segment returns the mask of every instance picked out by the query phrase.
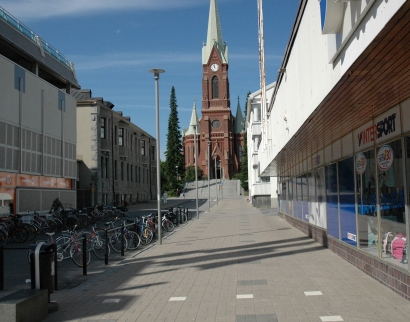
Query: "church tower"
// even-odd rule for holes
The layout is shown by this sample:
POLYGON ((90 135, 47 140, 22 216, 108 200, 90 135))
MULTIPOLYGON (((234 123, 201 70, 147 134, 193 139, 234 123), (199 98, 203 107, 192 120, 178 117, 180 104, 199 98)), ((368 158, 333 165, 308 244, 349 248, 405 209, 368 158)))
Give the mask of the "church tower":
MULTIPOLYGON (((204 175, 208 176, 208 164, 210 164, 210 178, 222 178, 229 179, 239 171, 243 140, 243 124, 238 127, 231 112, 228 71, 229 64, 228 57, 228 45, 223 41, 218 9, 217 0, 210 0, 210 6, 208 24, 207 39, 202 49, 202 66, 203 70, 202 83, 202 118, 198 120, 195 102, 189 129, 183 131, 183 152, 185 156, 185 166, 194 165, 195 158, 194 149, 194 137, 193 132, 196 128, 196 134, 198 154, 198 165, 202 170, 204 175)), ((239 118, 243 121, 242 112, 239 118)))

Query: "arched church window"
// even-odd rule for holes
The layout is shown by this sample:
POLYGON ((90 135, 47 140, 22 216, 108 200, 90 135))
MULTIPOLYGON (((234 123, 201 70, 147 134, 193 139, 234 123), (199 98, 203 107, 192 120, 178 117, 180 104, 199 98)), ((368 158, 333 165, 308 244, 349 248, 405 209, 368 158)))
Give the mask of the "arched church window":
POLYGON ((219 81, 217 76, 214 76, 212 79, 212 99, 219 99, 219 81))

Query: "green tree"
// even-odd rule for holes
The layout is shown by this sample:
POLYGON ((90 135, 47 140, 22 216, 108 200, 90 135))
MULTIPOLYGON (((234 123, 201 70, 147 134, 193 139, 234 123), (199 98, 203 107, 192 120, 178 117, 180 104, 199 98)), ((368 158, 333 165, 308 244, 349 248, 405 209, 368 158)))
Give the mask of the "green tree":
POLYGON ((182 137, 180 129, 179 122, 177 107, 178 107, 177 102, 174 85, 172 86, 170 98, 170 114, 168 122, 167 143, 167 148, 165 152, 166 159, 165 164, 164 170, 165 184, 166 190, 172 195, 181 185, 181 180, 177 180, 177 171, 178 173, 178 178, 184 171, 183 167, 182 142, 182 137))
MULTIPOLYGON (((185 177, 186 181, 195 181, 195 166, 189 166, 186 168, 185 177)), ((198 166, 197 167, 197 172, 198 180, 202 179, 203 177, 203 173, 202 169, 198 166)))
MULTIPOLYGON (((244 191, 248 191, 249 187, 248 186, 248 170, 247 141, 247 137, 246 128, 245 126, 245 130, 243 142, 243 153, 241 167, 240 177, 241 185, 244 190, 244 191)), ((251 92, 248 92, 245 105, 245 118, 247 114, 247 109, 249 94, 250 96, 251 92)))

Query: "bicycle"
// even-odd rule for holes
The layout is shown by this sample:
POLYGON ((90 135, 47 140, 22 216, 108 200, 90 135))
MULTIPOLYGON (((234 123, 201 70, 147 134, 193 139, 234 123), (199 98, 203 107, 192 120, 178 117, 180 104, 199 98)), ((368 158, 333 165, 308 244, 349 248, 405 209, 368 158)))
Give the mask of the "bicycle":
POLYGON ((142 221, 141 224, 138 225, 138 230, 141 242, 144 245, 150 244, 153 238, 153 233, 150 226, 146 222, 146 217, 141 217, 142 221))
POLYGON ((120 231, 118 231, 118 228, 116 228, 113 222, 114 221, 110 221, 105 223, 105 226, 110 227, 112 228, 108 231, 108 238, 109 244, 114 251, 117 252, 121 252, 121 247, 123 244, 124 250, 125 251, 126 250, 128 245, 128 241, 124 234, 124 237, 123 235, 124 241, 122 244, 122 236, 120 231))
POLYGON ((167 218, 167 214, 164 214, 162 217, 162 226, 165 231, 170 232, 174 230, 174 225, 172 221, 167 218))
POLYGON ((104 230, 95 231, 95 226, 92 226, 92 232, 88 234, 87 239, 87 244, 90 245, 90 248, 93 252, 96 257, 104 260, 105 258, 106 250, 107 252, 107 256, 111 255, 110 254, 110 247, 106 247, 106 241, 102 234, 104 230))
MULTIPOLYGON (((64 255, 69 251, 69 247, 66 246, 70 244, 68 244, 70 240, 67 238, 63 236, 58 237, 55 241, 52 236, 56 233, 53 232, 48 232, 44 233, 50 238, 48 240, 44 240, 45 243, 50 244, 56 244, 57 250, 57 261, 62 261, 62 260, 70 258, 70 256, 64 255)), ((31 254, 34 252, 30 249, 29 248, 28 255, 28 260, 30 263, 31 259, 31 254)), ((36 241, 36 245, 37 244, 41 241, 36 241)))
POLYGON ((26 241, 29 235, 29 233, 27 229, 21 225, 20 224, 19 219, 15 215, 8 217, 1 217, 0 220, 0 226, 2 226, 3 230, 7 232, 7 237, 11 239, 11 241, 18 243, 22 243, 26 241))

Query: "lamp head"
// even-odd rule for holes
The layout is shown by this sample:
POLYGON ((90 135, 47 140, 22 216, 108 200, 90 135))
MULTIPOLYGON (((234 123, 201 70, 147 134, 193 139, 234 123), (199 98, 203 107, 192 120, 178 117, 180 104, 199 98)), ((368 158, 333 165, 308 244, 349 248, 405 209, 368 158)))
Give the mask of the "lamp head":
POLYGON ((159 75, 160 73, 164 73, 165 71, 165 70, 157 68, 155 68, 150 70, 149 71, 149 72, 154 74, 154 79, 157 80, 159 79, 159 75))

